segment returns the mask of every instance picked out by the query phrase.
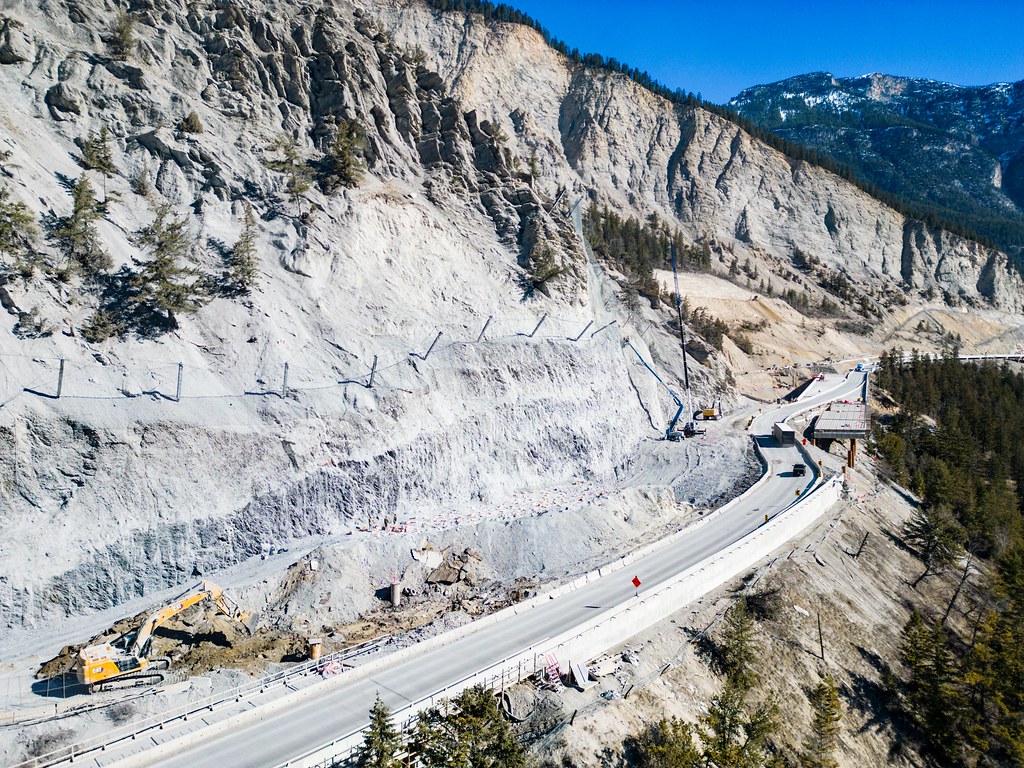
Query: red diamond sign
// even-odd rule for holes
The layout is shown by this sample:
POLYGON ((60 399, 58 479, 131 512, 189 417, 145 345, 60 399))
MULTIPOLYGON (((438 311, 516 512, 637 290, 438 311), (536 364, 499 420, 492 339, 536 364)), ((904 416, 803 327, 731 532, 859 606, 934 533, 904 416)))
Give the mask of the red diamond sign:
POLYGON ((641 584, 641 580, 636 576, 634 576, 632 580, 632 583, 635 588, 639 588, 641 584))

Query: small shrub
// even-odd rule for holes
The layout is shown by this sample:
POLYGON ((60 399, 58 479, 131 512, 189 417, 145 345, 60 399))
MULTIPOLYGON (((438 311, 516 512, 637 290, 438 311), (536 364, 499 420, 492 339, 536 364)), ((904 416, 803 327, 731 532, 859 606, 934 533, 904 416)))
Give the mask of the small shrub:
POLYGON ((100 343, 114 337, 119 336, 125 332, 125 324, 120 321, 111 313, 104 310, 97 310, 86 322, 81 329, 81 334, 86 341, 92 343, 100 343))
POLYGON ((129 702, 121 702, 109 707, 106 711, 106 715, 110 721, 116 724, 121 724, 131 720, 135 713, 135 707, 129 702))
POLYGON ((781 587, 767 587, 751 593, 745 597, 746 607, 755 620, 762 622, 774 620, 778 615, 782 607, 781 587))
POLYGON ((131 188, 134 193, 142 197, 147 198, 152 194, 153 188, 150 180, 148 167, 144 166, 131 177, 130 182, 131 188))
POLYGON ((43 338, 53 335, 53 327, 41 314, 38 306, 34 306, 27 312, 21 312, 15 325, 13 331, 18 338, 28 339, 43 338))
POLYGON ((755 348, 751 339, 744 332, 734 332, 731 337, 736 346, 747 355, 753 355, 755 352, 755 348))
POLYGON ((179 132, 187 134, 200 134, 204 132, 204 128, 197 112, 193 109, 189 114, 179 122, 178 128, 179 132))
POLYGON ((41 757, 69 743, 74 735, 74 731, 70 729, 59 729, 53 732, 40 734, 29 739, 26 745, 26 755, 31 758, 41 757))

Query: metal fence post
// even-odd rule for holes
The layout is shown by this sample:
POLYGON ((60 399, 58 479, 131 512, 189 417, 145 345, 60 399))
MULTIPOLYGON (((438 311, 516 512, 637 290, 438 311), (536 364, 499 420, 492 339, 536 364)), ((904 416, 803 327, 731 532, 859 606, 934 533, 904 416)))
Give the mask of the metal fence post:
POLYGON ((517 335, 524 336, 528 338, 532 338, 540 328, 547 318, 547 314, 543 314, 537 324, 532 331, 528 334, 521 333, 517 335))
POLYGON ((411 356, 420 358, 422 360, 426 361, 429 356, 444 333, 439 331, 428 349, 425 354, 421 354, 414 352, 409 353, 411 356))
POLYGON ((476 340, 477 344, 478 343, 483 340, 485 334, 492 320, 493 316, 488 316, 488 317, 476 340))
POLYGON ((288 380, 289 364, 285 361, 283 368, 283 376, 281 394, 281 398, 286 398, 288 394, 288 380))
POLYGON ((367 387, 369 388, 373 388, 378 362, 378 356, 374 354, 372 366, 367 387))
POLYGON ((183 367, 183 363, 179 361, 177 369, 177 383, 175 401, 180 402, 182 390, 183 367))
POLYGON ((65 358, 62 356, 59 361, 58 382, 57 380, 56 398, 60 398, 62 394, 62 389, 65 367, 65 358))
POLYGON ((575 338, 570 338, 570 340, 574 342, 578 342, 583 335, 593 324, 593 320, 591 320, 580 332, 575 338))

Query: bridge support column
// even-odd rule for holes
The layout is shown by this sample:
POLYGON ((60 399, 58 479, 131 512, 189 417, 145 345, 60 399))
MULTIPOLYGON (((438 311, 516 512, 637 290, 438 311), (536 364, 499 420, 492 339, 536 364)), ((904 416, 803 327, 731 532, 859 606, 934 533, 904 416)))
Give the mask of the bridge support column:
POLYGON ((850 447, 848 453, 847 466, 854 469, 856 456, 857 446, 857 441, 856 437, 851 439, 850 447))

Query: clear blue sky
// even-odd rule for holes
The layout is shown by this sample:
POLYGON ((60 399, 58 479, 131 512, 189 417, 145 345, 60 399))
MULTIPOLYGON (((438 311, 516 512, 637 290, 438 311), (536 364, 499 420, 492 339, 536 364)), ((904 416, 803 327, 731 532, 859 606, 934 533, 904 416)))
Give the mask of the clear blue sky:
POLYGON ((622 0, 503 0, 534 17, 556 37, 581 50, 611 56, 651 74, 667 86, 701 93, 705 99, 723 103, 746 87, 813 71, 828 71, 840 76, 855 76, 872 72, 928 78, 969 85, 1024 79, 1024 0, 945 0, 840 2, 800 0, 680 0, 676 2, 626 2, 622 0))

